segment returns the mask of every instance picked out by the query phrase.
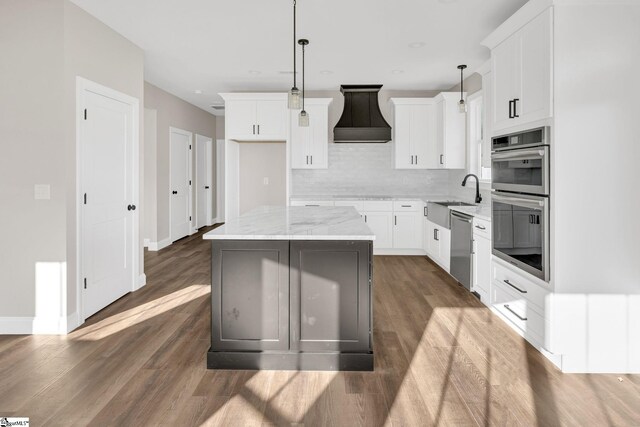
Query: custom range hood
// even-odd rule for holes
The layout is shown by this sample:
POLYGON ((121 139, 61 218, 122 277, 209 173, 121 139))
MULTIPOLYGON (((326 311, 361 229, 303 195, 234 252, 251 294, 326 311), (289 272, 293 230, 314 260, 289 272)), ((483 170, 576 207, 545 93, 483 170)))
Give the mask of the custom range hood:
POLYGON ((379 108, 378 95, 382 85, 342 85, 340 89, 344 96, 344 107, 342 115, 334 130, 334 143, 385 143, 391 140, 391 128, 382 115, 379 108))

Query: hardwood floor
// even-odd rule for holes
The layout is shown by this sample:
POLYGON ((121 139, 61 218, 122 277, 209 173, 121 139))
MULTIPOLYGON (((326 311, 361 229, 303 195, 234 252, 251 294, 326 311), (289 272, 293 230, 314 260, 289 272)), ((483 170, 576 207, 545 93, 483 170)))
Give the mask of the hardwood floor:
POLYGON ((146 253, 145 261, 148 284, 138 292, 127 295, 86 321, 85 325, 67 336, 0 336, 0 416, 29 416, 33 426, 80 425, 145 425, 197 426, 201 425, 412 426, 449 425, 640 426, 640 375, 564 375, 426 257, 374 257, 374 311, 376 366, 374 373, 257 371, 214 371, 205 369, 206 352, 209 347, 210 305, 209 301, 210 245, 197 234, 156 253, 146 253))

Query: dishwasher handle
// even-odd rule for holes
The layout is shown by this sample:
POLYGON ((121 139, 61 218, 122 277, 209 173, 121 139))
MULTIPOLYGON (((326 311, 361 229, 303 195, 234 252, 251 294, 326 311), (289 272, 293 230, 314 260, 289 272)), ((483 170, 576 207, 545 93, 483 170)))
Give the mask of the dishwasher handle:
POLYGON ((462 221, 469 223, 473 222, 472 221, 472 217, 464 214, 462 214, 452 210, 451 212, 451 216, 454 217, 459 220, 462 221))

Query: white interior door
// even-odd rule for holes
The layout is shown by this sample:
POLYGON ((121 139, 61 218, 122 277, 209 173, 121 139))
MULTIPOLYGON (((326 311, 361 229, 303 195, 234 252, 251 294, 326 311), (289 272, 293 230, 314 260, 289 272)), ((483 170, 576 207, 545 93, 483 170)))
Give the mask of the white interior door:
POLYGON ((170 188, 171 194, 170 209, 171 241, 174 242, 190 234, 191 228, 191 148, 192 133, 174 128, 170 128, 170 188))
POLYGON ((80 155, 80 187, 82 195, 80 235, 81 247, 82 314, 85 319, 105 307, 133 289, 135 248, 134 239, 134 223, 137 214, 134 197, 134 157, 135 119, 134 114, 138 107, 84 87, 79 92, 84 110, 79 127, 80 131, 79 145, 80 155))
POLYGON ((204 227, 211 224, 212 214, 212 139, 201 135, 196 135, 196 207, 196 228, 204 227))

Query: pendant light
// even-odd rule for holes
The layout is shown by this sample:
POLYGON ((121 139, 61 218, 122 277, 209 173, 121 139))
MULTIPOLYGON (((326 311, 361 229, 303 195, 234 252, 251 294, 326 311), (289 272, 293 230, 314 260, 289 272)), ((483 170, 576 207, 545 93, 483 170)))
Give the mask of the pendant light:
POLYGON ((300 109, 300 91, 297 87, 297 80, 296 57, 297 48, 296 45, 296 0, 294 0, 293 3, 293 85, 288 94, 288 108, 293 110, 300 109))
POLYGON ((299 127, 309 127, 309 116, 305 109, 305 48, 310 42, 306 39, 301 39, 297 41, 302 47, 302 109, 299 115, 299 127))
POLYGON ((466 70, 467 66, 468 65, 460 65, 457 67, 460 71, 460 100, 458 105, 459 107, 459 112, 462 113, 466 113, 467 111, 467 107, 463 94, 464 90, 463 89, 463 73, 465 68, 466 70))

